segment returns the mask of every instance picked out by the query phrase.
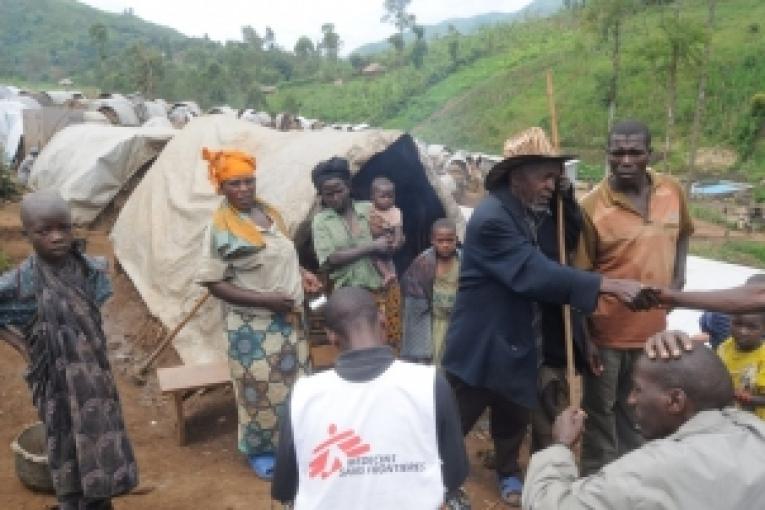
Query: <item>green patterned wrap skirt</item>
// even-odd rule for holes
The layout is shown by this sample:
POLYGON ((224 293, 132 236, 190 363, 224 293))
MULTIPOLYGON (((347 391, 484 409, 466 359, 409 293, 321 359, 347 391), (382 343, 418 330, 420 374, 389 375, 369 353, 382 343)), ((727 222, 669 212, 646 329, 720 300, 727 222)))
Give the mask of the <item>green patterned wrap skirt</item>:
POLYGON ((277 440, 278 424, 292 386, 298 377, 309 373, 308 346, 302 317, 295 314, 281 314, 262 309, 247 309, 231 307, 227 314, 226 322, 229 362, 238 410, 238 446, 240 451, 247 455, 275 452, 277 440))

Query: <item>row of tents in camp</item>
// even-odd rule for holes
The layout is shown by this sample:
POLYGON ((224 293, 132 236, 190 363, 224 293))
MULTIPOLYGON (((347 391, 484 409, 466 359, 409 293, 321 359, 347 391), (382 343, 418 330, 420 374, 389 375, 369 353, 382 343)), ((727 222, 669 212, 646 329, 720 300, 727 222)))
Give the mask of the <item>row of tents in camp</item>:
MULTIPOLYGON (((141 126, 181 128, 193 118, 200 116, 204 112, 195 101, 169 102, 163 99, 148 100, 139 94, 104 93, 93 99, 86 98, 81 92, 74 90, 55 90, 39 92, 30 92, 11 85, 0 85, 0 144, 3 148, 3 156, 6 161, 15 161, 17 165, 30 152, 39 150, 59 130, 67 125, 78 123, 94 123, 133 127, 141 126)), ((223 115, 244 120, 256 124, 284 130, 301 129, 320 129, 327 126, 322 122, 287 113, 283 113, 273 116, 267 112, 250 109, 236 109, 224 105, 211 108, 206 113, 223 115)), ((334 129, 350 131, 359 131, 369 128, 367 124, 331 124, 334 129)))
MULTIPOLYGON (((191 120, 204 114, 195 101, 168 102, 162 99, 147 100, 139 94, 101 94, 98 98, 88 99, 81 92, 73 90, 34 92, 25 91, 17 87, 0 84, 0 158, 19 168, 20 181, 26 183, 34 160, 56 133, 68 126, 76 124, 91 124, 130 127, 156 128, 160 130, 181 129, 191 120)), ((439 175, 443 185, 461 203, 469 195, 480 195, 483 176, 499 158, 491 155, 453 151, 442 145, 428 145, 423 152, 439 175)), ((285 113, 274 115, 252 109, 237 110, 225 105, 212 108, 206 114, 218 115, 284 131, 332 129, 347 132, 357 132, 370 129, 370 125, 345 123, 327 124, 318 120, 285 113)))

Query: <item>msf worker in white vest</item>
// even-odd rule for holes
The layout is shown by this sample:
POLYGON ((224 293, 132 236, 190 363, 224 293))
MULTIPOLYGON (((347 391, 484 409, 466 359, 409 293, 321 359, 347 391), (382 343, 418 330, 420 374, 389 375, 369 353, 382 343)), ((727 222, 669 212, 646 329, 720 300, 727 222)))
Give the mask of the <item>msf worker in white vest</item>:
POLYGON ((336 510, 370 508, 405 510, 435 510, 443 504, 447 494, 456 494, 468 475, 468 465, 458 413, 451 388, 443 376, 434 367, 398 361, 384 339, 384 320, 372 294, 361 288, 345 287, 336 290, 329 299, 325 309, 326 328, 329 340, 341 350, 334 369, 298 380, 282 416, 275 472, 272 484, 272 497, 282 503, 293 502, 295 510, 318 509, 336 510))

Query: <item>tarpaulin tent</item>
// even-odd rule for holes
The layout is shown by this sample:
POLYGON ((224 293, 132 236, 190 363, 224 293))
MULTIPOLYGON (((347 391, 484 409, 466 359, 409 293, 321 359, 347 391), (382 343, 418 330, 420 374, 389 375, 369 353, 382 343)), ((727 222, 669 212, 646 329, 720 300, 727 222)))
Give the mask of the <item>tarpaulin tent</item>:
POLYGON ((48 91, 42 92, 44 106, 60 106, 72 100, 84 100, 85 96, 79 91, 67 91, 56 90, 52 91, 48 91))
POLYGON ((5 85, 0 85, 0 99, 12 99, 19 94, 19 90, 17 87, 5 85))
POLYGON ((73 221, 78 224, 90 224, 109 203, 126 182, 145 164, 157 156, 168 141, 178 131, 166 128, 133 128, 86 124, 80 124, 67 127, 56 134, 39 154, 32 169, 28 185, 34 189, 56 188, 72 208, 73 221))
POLYGON ((26 156, 32 148, 42 149, 53 137, 56 133, 68 126, 85 122, 85 110, 60 107, 54 107, 49 106, 38 109, 28 109, 24 111, 23 116, 24 140, 24 152, 26 156))
POLYGON ((145 124, 149 120, 155 118, 162 118, 167 119, 167 105, 164 101, 158 100, 152 101, 140 101, 135 106, 135 110, 141 122, 145 124))
POLYGON ((14 96, 13 100, 20 102, 25 105, 25 109, 31 109, 35 110, 43 108, 38 101, 32 97, 28 95, 19 95, 15 97, 14 96))
POLYGON ((139 126, 141 122, 132 103, 128 100, 123 98, 107 98, 92 100, 88 105, 89 110, 98 111, 107 116, 113 124, 123 126, 139 126))
POLYGON ((0 100, 0 147, 2 151, 0 158, 7 162, 13 160, 17 153, 20 145, 23 133, 23 111, 26 107, 23 103, 12 100, 0 100))
MULTIPOLYGON (((125 204, 112 230, 115 254, 151 312, 167 326, 175 326, 185 315, 204 291, 194 280, 202 250, 203 231, 221 200, 208 181, 206 162, 201 159, 201 148, 234 148, 253 154, 257 162, 257 183, 258 195, 275 205, 283 215, 291 234, 306 231, 312 214, 317 208, 316 194, 310 179, 310 172, 317 163, 333 156, 348 157, 354 174, 354 190, 362 197, 368 193, 368 184, 375 175, 387 175, 397 184, 399 206, 403 212, 408 245, 398 263, 403 264, 425 245, 421 242, 433 220, 446 214, 456 220, 461 230, 465 227, 458 208, 448 193, 443 192, 434 171, 425 166, 412 138, 397 131, 370 130, 362 132, 339 132, 335 130, 282 132, 219 115, 194 119, 168 144, 125 204)), ((226 359, 221 306, 217 300, 209 300, 176 338, 174 345, 185 363, 198 363, 226 359)), ((307 240, 296 240, 299 249, 304 248, 307 240)))

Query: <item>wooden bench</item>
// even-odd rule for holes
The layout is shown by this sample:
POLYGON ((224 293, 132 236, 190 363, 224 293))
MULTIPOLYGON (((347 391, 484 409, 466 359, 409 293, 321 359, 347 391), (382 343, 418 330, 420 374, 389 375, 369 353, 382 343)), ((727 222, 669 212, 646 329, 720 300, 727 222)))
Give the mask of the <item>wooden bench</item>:
POLYGON ((177 439, 180 446, 184 445, 186 441, 186 431, 183 407, 184 396, 187 392, 201 389, 205 389, 232 384, 229 366, 227 361, 197 365, 187 365, 165 368, 157 368, 157 374, 162 394, 172 393, 176 414, 177 439))

